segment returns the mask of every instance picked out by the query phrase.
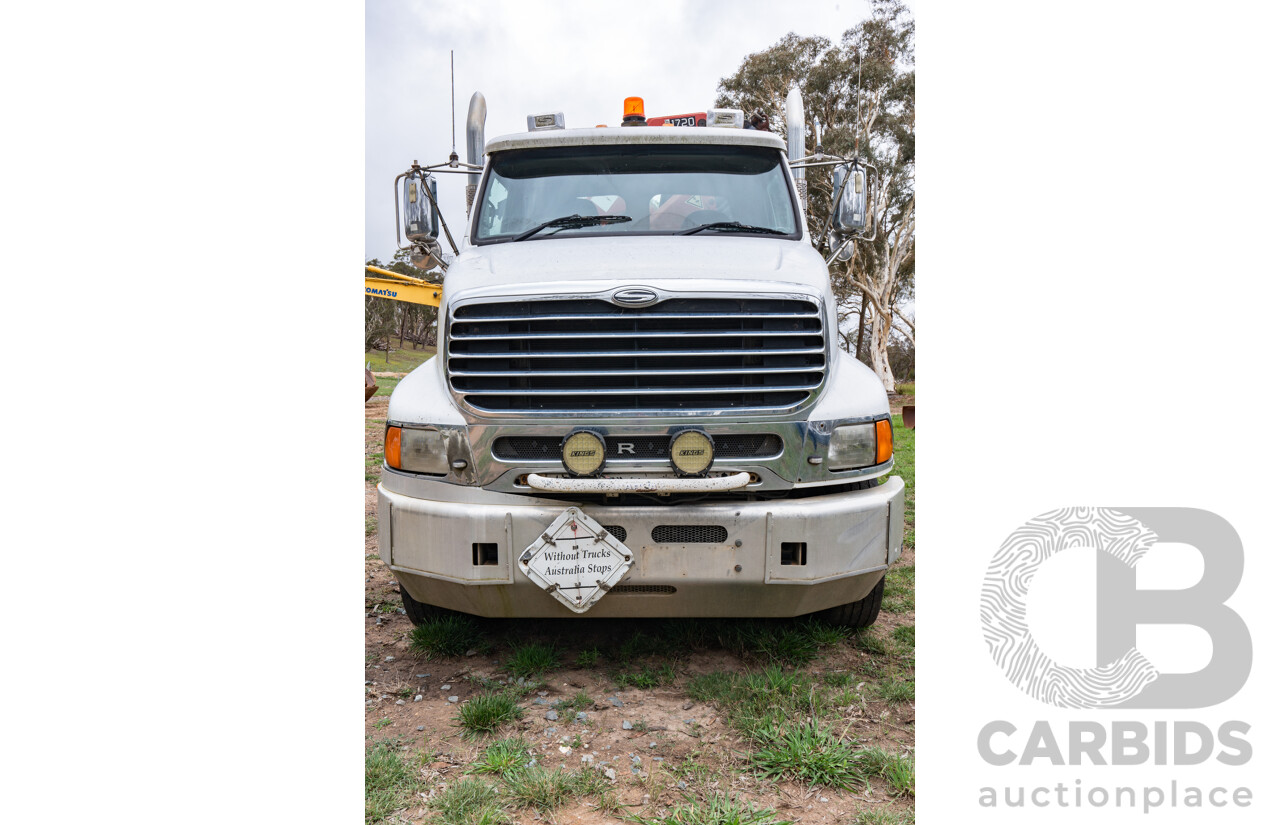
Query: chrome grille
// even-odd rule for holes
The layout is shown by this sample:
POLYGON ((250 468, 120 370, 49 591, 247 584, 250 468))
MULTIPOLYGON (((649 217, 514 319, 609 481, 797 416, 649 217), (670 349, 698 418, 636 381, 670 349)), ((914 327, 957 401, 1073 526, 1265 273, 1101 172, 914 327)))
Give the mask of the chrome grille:
POLYGON ((620 307, 603 300, 556 300, 467 304, 456 309, 447 334, 447 369, 451 388, 471 407, 487 412, 671 411, 741 409, 774 410, 793 408, 809 399, 821 386, 826 365, 822 315, 817 302, 797 299, 751 298, 675 298, 644 308, 620 307))
MULTIPOLYGON (((563 438, 556 436, 501 436, 494 440, 492 451, 495 458, 510 461, 545 460, 560 460, 563 438)), ((782 452, 782 440, 778 435, 770 433, 757 434, 733 434, 713 435, 715 459, 771 458, 782 452)), ((606 460, 651 459, 669 460, 670 434, 647 436, 606 436, 606 460)))

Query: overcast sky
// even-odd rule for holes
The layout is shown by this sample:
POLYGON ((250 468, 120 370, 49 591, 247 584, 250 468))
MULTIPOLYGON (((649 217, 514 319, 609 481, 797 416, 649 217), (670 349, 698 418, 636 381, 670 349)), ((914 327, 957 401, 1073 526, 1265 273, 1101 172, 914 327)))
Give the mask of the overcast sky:
MULTIPOLYGON (((487 101, 486 139, 526 129, 526 114, 563 110, 568 128, 620 123, 624 97, 643 96, 648 116, 704 110, 713 103, 719 79, 733 73, 748 54, 765 49, 792 31, 804 36, 821 35, 837 42, 842 34, 870 14, 864 0, 794 0, 786 4, 761 0, 647 0, 639 3, 597 2, 406 2, 402 0, 366 0, 366 214, 365 257, 387 261, 396 250, 392 180, 415 159, 425 165, 446 161, 451 148, 449 52, 455 50, 458 155, 465 161, 465 114, 473 91, 482 91, 487 101)), ((465 176, 441 175, 440 194, 445 216, 460 246, 464 232, 465 176)))

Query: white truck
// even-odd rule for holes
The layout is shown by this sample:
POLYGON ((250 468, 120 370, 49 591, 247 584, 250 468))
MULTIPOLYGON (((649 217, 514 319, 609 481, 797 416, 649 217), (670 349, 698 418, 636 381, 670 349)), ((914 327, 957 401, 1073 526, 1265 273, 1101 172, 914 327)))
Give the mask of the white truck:
POLYGON ((562 113, 528 116, 529 131, 483 141, 485 106, 477 92, 467 122, 468 161, 413 168, 397 179, 397 203, 415 260, 440 260, 435 171, 469 173, 467 232, 442 282, 439 353, 400 381, 389 402, 382 480, 378 487, 379 553, 399 581, 406 613, 417 624, 452 610, 487 617, 790 617, 811 614, 851 627, 869 626, 878 614, 886 571, 903 550, 904 485, 893 469, 892 432, 887 394, 872 372, 840 348, 827 263, 811 243, 804 211, 804 167, 836 165, 830 240, 837 257, 867 224, 867 171, 846 159, 803 154, 804 121, 797 90, 788 98, 788 140, 743 126, 742 111, 712 109, 701 126, 647 126, 639 99, 627 99, 623 126, 566 130, 562 113))

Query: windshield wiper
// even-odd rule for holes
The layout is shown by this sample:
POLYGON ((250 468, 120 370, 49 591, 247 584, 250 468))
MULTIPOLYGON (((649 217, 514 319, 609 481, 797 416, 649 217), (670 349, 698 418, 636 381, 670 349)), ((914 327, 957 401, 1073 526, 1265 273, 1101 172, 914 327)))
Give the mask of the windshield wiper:
POLYGON ((629 216, 621 215, 607 215, 585 216, 575 214, 554 219, 540 224, 513 238, 512 242, 524 240, 548 228, 566 229, 613 223, 624 222, 632 220, 629 216))
POLYGON ((722 221, 707 223, 676 234, 683 235, 691 235, 706 230, 712 229, 725 231, 761 234, 787 235, 788 233, 772 228, 749 225, 734 221, 722 221))

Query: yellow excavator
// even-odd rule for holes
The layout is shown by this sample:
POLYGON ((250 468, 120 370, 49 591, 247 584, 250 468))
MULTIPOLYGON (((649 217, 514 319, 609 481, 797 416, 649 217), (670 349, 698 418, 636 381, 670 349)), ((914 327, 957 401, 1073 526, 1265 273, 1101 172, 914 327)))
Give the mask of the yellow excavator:
MULTIPOLYGON (((366 266, 365 295, 430 306, 439 307, 442 289, 441 285, 418 278, 371 266, 366 266)), ((365 401, 367 402, 378 390, 371 368, 366 364, 365 377, 365 401)))

